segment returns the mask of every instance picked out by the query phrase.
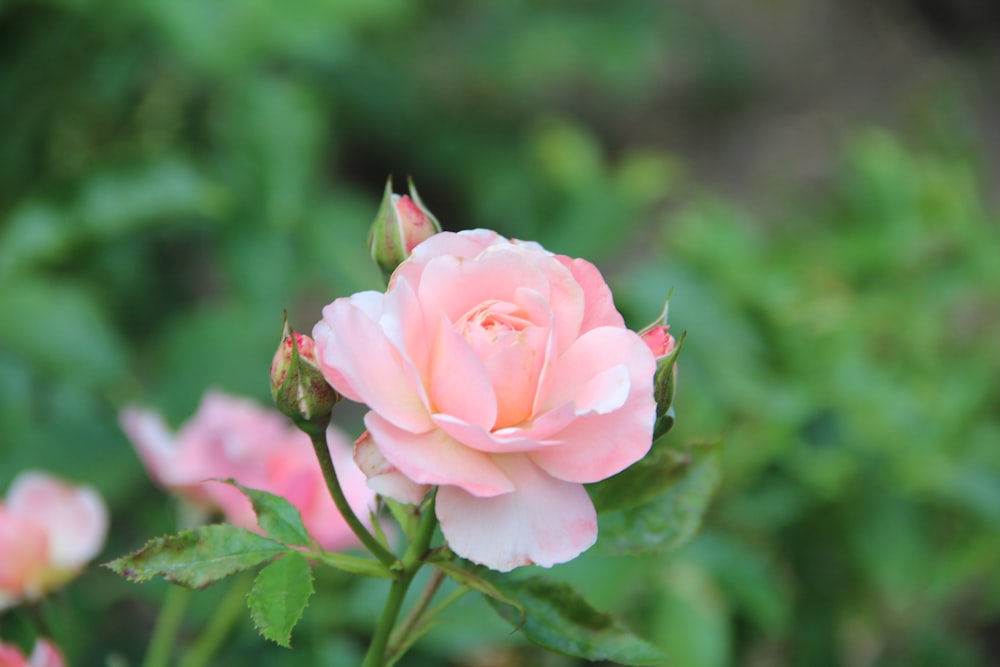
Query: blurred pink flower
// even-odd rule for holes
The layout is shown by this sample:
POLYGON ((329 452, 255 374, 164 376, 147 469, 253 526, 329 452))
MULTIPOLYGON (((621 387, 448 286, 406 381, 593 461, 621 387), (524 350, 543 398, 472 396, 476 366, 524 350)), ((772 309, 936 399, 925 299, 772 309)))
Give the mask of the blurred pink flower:
POLYGON ((104 502, 95 490, 86 486, 74 486, 45 473, 36 471, 24 471, 15 478, 0 506, 0 609, 11 606, 23 599, 35 599, 72 579, 102 549, 108 528, 108 514, 104 502))
MULTIPOLYGON (((206 393, 196 414, 174 435, 158 413, 133 407, 125 409, 120 416, 121 426, 132 441, 151 476, 157 483, 191 504, 203 509, 219 508, 229 523, 258 531, 256 518, 249 500, 235 487, 210 480, 232 478, 245 486, 285 497, 299 510, 308 531, 326 549, 339 549, 354 545, 355 538, 330 497, 309 438, 275 410, 266 409, 249 400, 213 391, 206 393)), ((355 512, 365 521, 375 496, 351 456, 351 443, 333 426, 326 432, 330 450, 344 492, 355 512)))
POLYGON ((65 661, 55 645, 46 639, 40 637, 36 642, 30 657, 25 657, 18 647, 0 642, 0 667, 65 667, 65 661))
POLYGON ((438 485, 436 512, 449 546, 461 556, 501 571, 532 563, 547 566, 573 559, 596 541, 597 516, 583 484, 607 479, 643 457, 650 447, 655 407, 653 395, 654 356, 643 338, 626 328, 603 277, 590 262, 551 254, 536 244, 510 241, 487 229, 435 235, 417 246, 393 274, 386 293, 364 292, 328 304, 314 330, 317 357, 328 382, 345 397, 370 406, 364 420, 370 437, 358 440, 356 457, 378 491, 403 502, 416 502, 429 486, 438 485))

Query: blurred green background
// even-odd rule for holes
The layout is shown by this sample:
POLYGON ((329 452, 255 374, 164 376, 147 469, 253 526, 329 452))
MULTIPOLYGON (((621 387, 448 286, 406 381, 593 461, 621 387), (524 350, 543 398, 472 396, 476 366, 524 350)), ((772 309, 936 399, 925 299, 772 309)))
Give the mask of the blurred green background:
MULTIPOLYGON (((98 487, 113 507, 113 527, 103 561, 174 529, 174 506, 148 479, 116 423, 117 410, 133 401, 158 407, 175 427, 191 415, 208 386, 268 401, 267 369, 286 307, 294 327, 308 331, 331 299, 380 285, 363 245, 387 175, 411 176, 446 229, 487 227, 593 261, 604 271, 629 322, 637 328, 655 317, 672 286, 672 329, 690 332, 680 366, 679 439, 724 433, 727 441, 725 480, 698 539, 676 554, 610 559, 599 548, 555 571, 670 653, 679 667, 974 667, 1000 664, 1000 219, 998 207, 1000 12, 990 0, 696 2, 692 0, 417 2, 398 0, 0 0, 0 490, 21 469, 38 466, 98 487)), ((97 567, 40 610, 75 666, 139 665, 166 586, 130 584, 97 567)), ((215 665, 356 665, 385 590, 329 574, 286 652, 257 638, 245 613, 215 665)), ((402 666, 490 667, 575 664, 534 650, 470 595, 402 666)), ((181 638, 187 642, 211 616, 225 584, 196 595, 181 638)), ((0 615, 0 635, 19 632, 20 615, 0 615)), ((343 426, 357 435, 357 411, 343 410, 343 426)))

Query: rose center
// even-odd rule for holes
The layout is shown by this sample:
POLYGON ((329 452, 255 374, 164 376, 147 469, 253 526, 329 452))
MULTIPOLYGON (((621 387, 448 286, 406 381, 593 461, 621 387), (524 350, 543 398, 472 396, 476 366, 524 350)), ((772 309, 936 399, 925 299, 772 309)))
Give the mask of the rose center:
POLYGON ((456 321, 455 326, 482 361, 494 388, 497 400, 498 414, 494 429, 521 423, 530 416, 539 374, 544 357, 547 329, 539 328, 529 317, 523 308, 513 303, 493 300, 481 303, 456 321))

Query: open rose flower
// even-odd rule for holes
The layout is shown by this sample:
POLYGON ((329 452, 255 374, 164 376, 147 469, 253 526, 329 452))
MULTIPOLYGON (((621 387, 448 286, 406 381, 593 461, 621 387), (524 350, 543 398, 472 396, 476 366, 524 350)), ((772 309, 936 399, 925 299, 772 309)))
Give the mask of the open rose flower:
POLYGON ((108 527, 108 511, 99 494, 91 487, 71 485, 44 472, 28 471, 19 474, 12 483, 5 498, 0 504, 0 610, 24 600, 34 600, 72 579, 103 547, 108 527))
POLYGON ((417 502, 429 486, 439 486, 435 508, 445 539, 457 554, 501 572, 531 563, 548 566, 572 559, 596 542, 597 516, 583 484, 604 480, 642 458, 650 448, 655 408, 653 394, 654 356, 644 339, 626 328, 600 272, 590 262, 551 254, 536 244, 510 241, 488 230, 438 234, 417 246, 394 273, 385 294, 368 290, 328 304, 313 332, 320 366, 331 385, 346 397, 370 407, 364 420, 369 434, 357 444, 356 457, 379 493, 406 502, 417 502))
MULTIPOLYGON (((204 509, 219 508, 231 524, 259 531, 250 501, 234 486, 210 480, 232 478, 247 487, 266 491, 284 497, 298 509, 311 536, 327 549, 341 549, 355 544, 356 539, 330 497, 309 437, 291 425, 286 418, 274 410, 266 409, 251 401, 212 391, 205 395, 196 415, 174 435, 156 412, 128 407, 120 416, 122 428, 130 438, 154 480, 192 505, 204 509)), ((327 430, 327 440, 341 485, 352 508, 360 517, 367 517, 375 494, 366 486, 365 477, 351 458, 351 443, 334 426, 327 430)))

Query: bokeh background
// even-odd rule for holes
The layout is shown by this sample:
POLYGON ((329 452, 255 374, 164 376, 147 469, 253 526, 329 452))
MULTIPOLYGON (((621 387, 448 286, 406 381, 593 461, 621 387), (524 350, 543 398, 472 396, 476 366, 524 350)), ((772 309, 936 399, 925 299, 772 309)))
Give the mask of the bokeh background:
MULTIPOLYGON (((105 561, 175 527, 175 505, 151 484, 116 423, 117 410, 131 401, 157 407, 175 427, 192 414, 208 386, 268 401, 267 369, 286 308, 295 327, 308 331, 331 299, 380 284, 363 244, 387 175, 412 178, 447 230, 487 227, 593 261, 604 271, 629 322, 638 328, 656 316, 670 287, 673 330, 690 332, 681 361, 677 437, 726 436, 725 481, 697 539, 678 553, 612 559, 597 549, 552 574, 573 581, 672 655, 678 667, 968 667, 1000 664, 1000 182, 1000 6, 991 0, 767 0, 483 1, 325 0, 3 0, 0 15, 0 490, 21 469, 38 466, 98 487, 114 510, 105 561)), ((132 585, 95 566, 40 611, 75 666, 139 665, 166 586, 132 585)), ((213 665, 357 665, 384 590, 326 573, 289 652, 263 642, 243 612, 213 665)), ((483 604, 469 595, 401 666, 491 667, 575 664, 531 649, 483 604)), ((186 643, 211 619, 225 583, 195 595, 180 638, 186 643)), ((21 615, 0 615, 0 634, 20 632, 21 615)), ((339 414, 351 434, 361 429, 356 410, 339 414)))

